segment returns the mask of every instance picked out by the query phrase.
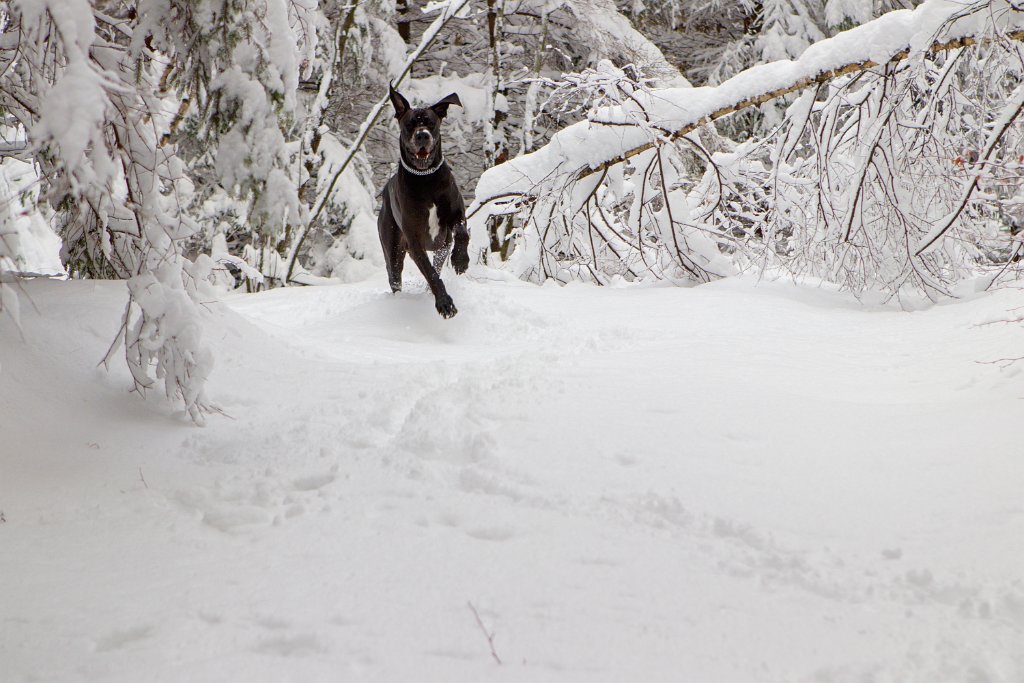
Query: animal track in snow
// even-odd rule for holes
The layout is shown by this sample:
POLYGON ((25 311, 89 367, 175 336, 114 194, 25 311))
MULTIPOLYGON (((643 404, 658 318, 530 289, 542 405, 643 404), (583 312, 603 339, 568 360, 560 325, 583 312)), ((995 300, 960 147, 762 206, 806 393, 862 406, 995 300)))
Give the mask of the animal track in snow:
POLYGON ((463 530, 467 535, 478 540, 491 541, 504 541, 509 540, 517 536, 517 532, 509 528, 503 527, 494 526, 490 527, 475 527, 463 530))
POLYGON ((334 481, 337 477, 337 466, 334 466, 329 473, 313 475, 297 478, 292 481, 292 485, 295 490, 302 491, 311 491, 323 488, 334 481))
POLYGON ((272 637, 260 640, 253 648, 255 652, 266 654, 288 657, 316 655, 328 652, 327 647, 315 636, 311 634, 301 634, 297 635, 272 637))
POLYGON ((297 477, 285 483, 270 471, 259 477, 235 477, 219 481, 210 488, 178 492, 173 498, 181 508, 197 515, 201 522, 219 531, 230 534, 242 533, 299 517, 307 512, 325 509, 328 504, 325 500, 327 487, 337 479, 337 466, 333 466, 329 471, 297 477))
POLYGON ((253 506, 217 506, 203 513, 202 521, 209 526, 226 533, 241 531, 250 526, 263 526, 270 522, 271 516, 267 510, 253 506))
POLYGON ((900 570, 900 564, 885 556, 852 557, 839 555, 827 548, 807 548, 791 547, 760 531, 750 524, 718 516, 695 513, 686 508, 676 497, 647 494, 636 498, 621 500, 602 498, 597 514, 622 516, 630 522, 641 522, 697 544, 719 571, 742 580, 755 580, 766 586, 791 588, 842 603, 865 603, 882 600, 910 607, 955 609, 961 617, 981 619, 997 618, 1024 631, 1024 582, 988 584, 965 577, 939 577, 929 569, 900 570))
POLYGON ((95 647, 97 652, 107 652, 123 648, 136 642, 144 640, 154 635, 156 630, 152 625, 146 624, 112 632, 97 639, 95 647))

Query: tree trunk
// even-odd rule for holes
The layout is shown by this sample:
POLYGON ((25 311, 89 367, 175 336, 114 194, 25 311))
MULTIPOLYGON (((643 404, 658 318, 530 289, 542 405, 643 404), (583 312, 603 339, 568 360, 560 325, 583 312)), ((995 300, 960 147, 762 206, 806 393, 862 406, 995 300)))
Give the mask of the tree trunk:
POLYGON ((397 22, 397 29, 400 36, 407 45, 411 40, 411 19, 410 17, 411 9, 416 6, 413 4, 414 0, 396 0, 397 22))

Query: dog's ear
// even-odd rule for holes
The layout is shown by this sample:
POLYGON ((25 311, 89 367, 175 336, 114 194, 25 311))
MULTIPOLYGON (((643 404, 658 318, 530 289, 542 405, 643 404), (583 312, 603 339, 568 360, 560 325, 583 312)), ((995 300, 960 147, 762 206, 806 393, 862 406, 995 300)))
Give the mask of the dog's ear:
POLYGON ((439 118, 443 119, 447 114, 448 106, 453 104, 461 107, 463 106, 458 95, 455 93, 451 93, 438 102, 434 104, 431 108, 439 118))
POLYGON ((392 83, 389 81, 389 97, 395 109, 395 118, 399 119, 410 109, 410 105, 407 99, 394 89, 392 83))

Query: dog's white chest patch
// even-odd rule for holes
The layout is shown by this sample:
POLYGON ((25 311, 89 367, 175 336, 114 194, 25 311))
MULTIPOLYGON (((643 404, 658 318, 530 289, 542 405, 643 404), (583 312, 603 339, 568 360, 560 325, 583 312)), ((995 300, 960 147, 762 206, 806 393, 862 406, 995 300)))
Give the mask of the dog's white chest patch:
POLYGON ((429 207, 428 218, 428 224, 430 239, 435 241, 440 231, 440 227, 437 212, 437 206, 433 204, 429 207))

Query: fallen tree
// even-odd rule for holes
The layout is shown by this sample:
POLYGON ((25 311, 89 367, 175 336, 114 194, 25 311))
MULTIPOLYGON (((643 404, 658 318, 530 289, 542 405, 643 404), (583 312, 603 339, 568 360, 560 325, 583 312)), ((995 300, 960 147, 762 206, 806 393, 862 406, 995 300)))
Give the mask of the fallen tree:
MULTIPOLYGON (((519 227, 514 269, 523 277, 604 280, 616 274, 628 277, 680 277, 702 281, 731 270, 720 256, 724 251, 743 265, 794 254, 794 235, 810 237, 807 227, 838 226, 836 252, 865 245, 863 190, 872 183, 894 182, 895 169, 920 176, 925 170, 877 161, 889 143, 909 154, 925 142, 902 144, 898 128, 936 122, 937 109, 967 106, 949 86, 970 69, 970 59, 960 59, 967 49, 985 56, 990 71, 1006 77, 997 90, 1006 96, 996 106, 1003 132, 991 139, 978 168, 962 163, 955 168, 975 180, 942 172, 953 185, 977 185, 1007 148, 1004 135, 1018 126, 1014 79, 1021 79, 1020 54, 1009 45, 1024 38, 1024 8, 1005 0, 987 0, 967 4, 930 0, 915 10, 894 12, 809 47, 799 59, 756 66, 713 88, 652 89, 609 68, 586 79, 598 96, 588 119, 558 132, 547 146, 483 173, 470 212, 475 246, 483 248, 487 221, 510 213, 519 227), (806 91, 773 138, 745 143, 729 153, 708 151, 695 133, 714 120, 801 90, 806 91), (817 184, 821 205, 798 226, 778 224, 778 186, 817 184), (830 173, 828 163, 843 167, 851 154, 867 162, 850 164, 857 191, 848 198, 839 184, 833 199, 819 185, 830 173), (681 148, 703 160, 707 174, 697 183, 686 177, 681 148), (793 154, 803 162, 793 176, 793 154), (819 126, 830 115, 832 129, 819 126), (807 172, 810 161, 818 174, 807 172)), ((942 216, 919 215, 892 249, 909 251, 900 268, 935 273, 903 280, 889 266, 881 279, 863 269, 854 276, 829 277, 829 267, 816 274, 852 287, 883 286, 898 289, 907 283, 945 294, 950 261, 925 253, 962 217, 962 210, 942 216)), ((973 144, 975 140, 932 127, 929 132, 944 137, 931 151, 973 144)), ((890 193, 899 213, 913 213, 900 193, 890 193)), ((993 125, 992 115, 981 112, 978 129, 993 125)), ((965 207, 972 190, 958 193, 965 207)), ((797 270, 814 271, 801 261, 797 270)), ((951 164, 959 155, 954 149, 948 159, 951 164)))

